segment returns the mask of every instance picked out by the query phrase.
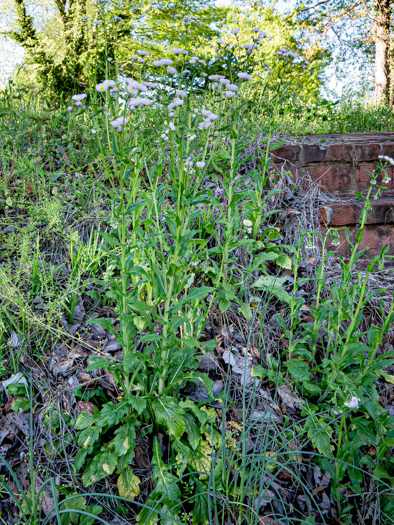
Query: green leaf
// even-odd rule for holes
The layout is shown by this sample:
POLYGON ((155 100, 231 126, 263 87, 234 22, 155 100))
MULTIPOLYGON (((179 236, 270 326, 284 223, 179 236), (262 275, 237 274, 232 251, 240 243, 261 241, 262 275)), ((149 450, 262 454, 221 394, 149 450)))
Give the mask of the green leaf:
MULTIPOLYGON (((97 516, 102 512, 103 508, 99 505, 93 505, 95 504, 87 506, 85 510, 85 511, 96 516, 97 516)), ((84 515, 80 515, 79 525, 92 525, 96 521, 95 518, 84 515)))
POLYGON ((136 436, 135 427, 135 423, 130 421, 115 430, 115 438, 111 441, 118 456, 124 455, 128 452, 130 448, 134 449, 135 445, 136 436))
POLYGON ((131 394, 126 397, 127 401, 133 410, 135 410, 138 415, 142 414, 142 413, 146 408, 147 404, 147 400, 143 397, 133 396, 135 395, 131 394))
POLYGON ((110 427, 118 425, 121 421, 129 412, 129 402, 123 399, 119 403, 115 404, 111 402, 104 404, 98 419, 96 415, 95 419, 98 425, 102 427, 108 426, 110 427))
POLYGON ((96 455, 88 464, 83 474, 82 479, 84 486, 87 487, 99 481, 109 475, 113 473, 117 465, 117 456, 108 450, 104 450, 104 451, 96 455))
POLYGON ((75 429, 78 430, 82 430, 86 428, 91 427, 95 422, 97 418, 97 415, 94 415, 89 413, 85 411, 84 411, 79 414, 79 415, 75 424, 75 429))
POLYGON ((84 511, 86 507, 86 500, 83 496, 67 500, 60 504, 60 510, 69 510, 70 512, 65 513, 60 515, 60 519, 61 525, 69 525, 71 522, 73 525, 77 525, 80 514, 71 511, 78 511, 79 510, 84 511))
POLYGON ((140 485, 141 481, 139 477, 134 474, 133 470, 128 466, 124 471, 122 471, 118 478, 117 483, 118 492, 121 497, 132 501, 139 495, 140 491, 140 485))
POLYGON ((264 378, 266 378, 268 374, 268 370, 262 366, 260 365, 257 366, 252 368, 251 371, 251 377, 264 378))
POLYGON ((189 293, 185 296, 174 306, 168 312, 173 313, 179 310, 186 304, 192 301, 200 299, 206 296, 210 293, 214 291, 213 287, 202 286, 197 288, 192 288, 189 293))
POLYGON ((189 413, 185 413, 184 417, 185 419, 185 430, 188 435, 188 441, 193 450, 196 449, 201 440, 201 434, 200 430, 195 421, 194 417, 189 413))
POLYGON ((180 438, 184 432, 186 424, 184 417, 184 411, 179 405, 175 403, 171 397, 161 397, 153 401, 152 406, 155 416, 158 422, 167 428, 169 434, 176 438, 180 438))
POLYGON ((304 430, 308 430, 308 436, 311 440, 312 443, 317 449, 320 453, 326 456, 332 456, 332 452, 334 449, 333 445, 331 444, 331 440, 333 431, 331 427, 321 418, 315 417, 308 417, 305 422, 304 430))
POLYGON ((89 371, 105 369, 109 368, 111 364, 109 360, 94 356, 89 358, 89 364, 86 369, 89 373, 89 371))
POLYGON ((193 499, 195 503, 192 513, 193 517, 193 524, 198 525, 205 525, 209 523, 209 512, 208 491, 206 486, 197 479, 195 479, 196 493, 193 499))
POLYGON ((292 359, 284 363, 287 368, 292 376, 296 381, 306 381, 310 378, 310 374, 308 366, 306 362, 296 359, 292 359))
POLYGON ((240 312, 244 315, 247 320, 249 320, 253 317, 253 313, 250 306, 248 304, 244 303, 242 303, 238 310, 240 312))
POLYGON ((290 303, 291 297, 282 287, 287 280, 287 276, 281 277, 266 275, 264 275, 259 277, 259 279, 251 286, 257 288, 262 289, 275 296, 280 300, 287 303, 290 303))
POLYGON ((290 257, 283 253, 282 253, 276 258, 275 262, 278 266, 285 269, 290 270, 292 269, 292 261, 290 257))

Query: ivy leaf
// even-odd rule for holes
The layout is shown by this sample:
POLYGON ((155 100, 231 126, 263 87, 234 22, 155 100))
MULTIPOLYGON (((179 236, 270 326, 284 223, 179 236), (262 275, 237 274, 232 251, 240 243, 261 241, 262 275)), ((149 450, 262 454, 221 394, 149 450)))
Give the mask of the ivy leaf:
POLYGON ((176 438, 180 438, 185 430, 185 426, 184 411, 179 405, 175 403, 171 397, 161 397, 153 401, 152 407, 158 422, 163 425, 168 429, 169 434, 176 438))
POLYGON ((332 456, 332 452, 334 449, 333 445, 331 445, 332 429, 325 421, 326 420, 316 417, 309 417, 306 421, 304 426, 305 430, 308 430, 308 436, 311 440, 312 443, 317 449, 320 453, 326 456, 332 456))
POLYGON ((310 379, 310 374, 308 366, 306 362, 296 359, 292 359, 284 363, 284 364, 288 369, 293 378, 297 381, 306 381, 310 379))
POLYGON ((128 466, 119 476, 117 482, 117 486, 120 497, 133 501, 135 497, 139 496, 140 490, 140 486, 141 481, 139 477, 134 474, 133 470, 128 466))

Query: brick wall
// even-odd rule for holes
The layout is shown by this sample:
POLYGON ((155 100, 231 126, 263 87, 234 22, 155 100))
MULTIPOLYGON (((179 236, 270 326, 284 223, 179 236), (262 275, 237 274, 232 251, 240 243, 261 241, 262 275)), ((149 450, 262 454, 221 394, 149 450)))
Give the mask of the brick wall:
MULTIPOLYGON (((378 156, 383 155, 394 158, 394 133, 356 133, 343 135, 325 135, 298 137, 292 137, 282 146, 272 152, 273 167, 284 167, 292 173, 294 178, 301 182, 306 171, 314 183, 319 185, 322 196, 322 204, 320 210, 320 220, 323 230, 329 227, 348 227, 353 241, 356 236, 363 206, 363 201, 355 195, 355 191, 365 194, 369 188, 370 174, 378 165, 378 156)), ((388 173, 391 180, 385 184, 379 181, 385 188, 378 199, 372 201, 372 209, 369 213, 361 248, 369 247, 367 258, 380 252, 382 244, 389 246, 389 254, 394 254, 394 166, 390 166, 388 173)), ((343 231, 340 232, 341 246, 328 248, 338 250, 340 254, 346 257, 350 254, 350 248, 343 231)))

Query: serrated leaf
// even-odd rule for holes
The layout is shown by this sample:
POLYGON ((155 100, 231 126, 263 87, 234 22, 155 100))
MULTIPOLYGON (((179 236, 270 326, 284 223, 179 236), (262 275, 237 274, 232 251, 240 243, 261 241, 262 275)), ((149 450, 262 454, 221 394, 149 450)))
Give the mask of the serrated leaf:
POLYGON ((136 434, 134 425, 132 422, 128 422, 125 424, 118 428, 115 432, 115 438, 111 442, 116 452, 119 456, 123 456, 128 452, 130 448, 134 449, 135 445, 136 434))
POLYGON ((89 358, 90 364, 86 367, 87 372, 96 370, 100 370, 109 368, 111 363, 108 359, 104 359, 99 357, 93 357, 89 358))
POLYGON ((179 405, 175 403, 171 397, 160 397, 162 398, 155 399, 152 404, 153 411, 158 422, 166 427, 170 435, 176 438, 180 438, 185 430, 184 410, 179 405))
POLYGON ((87 487, 99 481, 109 475, 113 473, 116 467, 117 463, 117 458, 114 454, 107 450, 104 451, 96 455, 88 464, 83 474, 82 479, 84 486, 87 487))
POLYGON ((310 377, 310 372, 308 366, 306 362, 296 359, 292 359, 284 363, 287 368, 294 379, 298 381, 307 381, 310 377))
POLYGON ((209 509, 208 494, 207 487, 200 482, 199 480, 195 479, 196 493, 193 499, 195 503, 192 513, 193 517, 193 525, 205 525, 209 523, 209 509))
POLYGON ((95 422, 97 415, 96 416, 85 411, 84 411, 79 414, 79 415, 75 424, 75 429, 78 430, 82 430, 92 426, 95 422))
POLYGON ((111 402, 106 403, 101 410, 98 419, 96 415, 95 419, 98 425, 102 427, 107 426, 114 426, 118 425, 121 421, 129 412, 129 402, 123 399, 119 403, 115 404, 111 402))
POLYGON ((326 456, 332 456, 332 451, 334 450, 334 446, 331 443, 332 434, 333 432, 331 428, 323 419, 316 417, 310 417, 306 419, 304 428, 308 431, 308 436, 311 440, 312 443, 317 449, 320 453, 326 456))
POLYGON ((140 488, 139 486, 141 482, 140 478, 134 474, 133 470, 128 466, 119 476, 117 482, 117 486, 119 494, 122 497, 132 501, 138 496, 140 492, 140 488))

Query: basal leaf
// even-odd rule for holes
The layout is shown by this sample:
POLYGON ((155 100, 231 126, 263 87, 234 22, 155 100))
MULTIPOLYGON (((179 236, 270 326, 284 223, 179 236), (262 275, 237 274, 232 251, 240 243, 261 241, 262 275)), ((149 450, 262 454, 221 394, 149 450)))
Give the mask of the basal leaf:
POLYGON ((82 430, 86 428, 90 427, 94 424, 96 419, 97 419, 97 414, 96 416, 85 411, 84 411, 79 414, 79 415, 75 424, 75 429, 78 430, 82 430))
POLYGON ((176 438, 180 438, 185 430, 184 410, 179 405, 174 402, 172 398, 168 397, 161 397, 153 401, 152 407, 156 418, 159 423, 166 427, 170 435, 176 438))
POLYGON ((308 366, 306 362, 296 359, 292 359, 284 363, 284 364, 288 369, 293 378, 297 381, 306 381, 310 378, 310 374, 308 366))
POLYGON ((117 482, 117 486, 119 494, 122 497, 128 499, 132 501, 139 495, 140 491, 140 485, 141 481, 139 477, 134 474, 133 470, 128 466, 119 476, 117 482))

